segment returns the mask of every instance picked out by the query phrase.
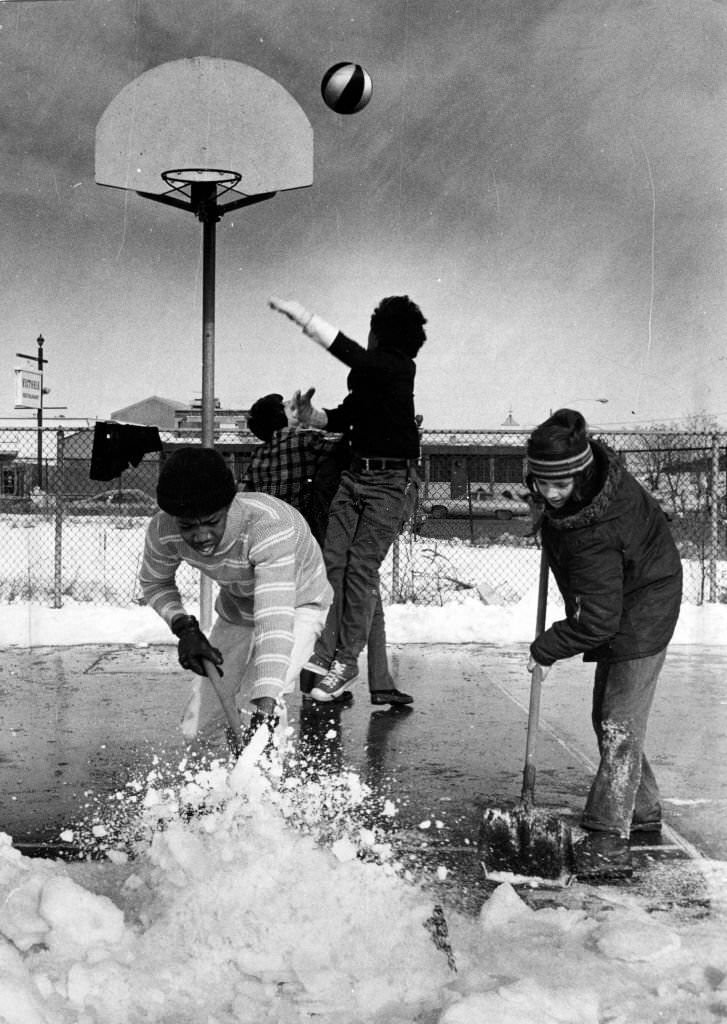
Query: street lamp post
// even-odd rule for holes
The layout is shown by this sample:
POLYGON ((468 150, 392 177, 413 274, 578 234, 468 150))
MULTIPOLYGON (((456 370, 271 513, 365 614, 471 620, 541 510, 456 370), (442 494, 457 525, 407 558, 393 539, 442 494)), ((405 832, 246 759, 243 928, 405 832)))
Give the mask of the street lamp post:
POLYGON ((50 389, 44 387, 43 379, 44 367, 49 361, 43 357, 44 337, 40 334, 37 339, 37 354, 33 355, 17 352, 16 356, 36 362, 39 377, 38 402, 36 414, 37 424, 37 445, 36 480, 37 486, 42 489, 43 483, 43 422, 44 408, 56 410, 65 410, 67 406, 44 406, 44 396, 50 393, 50 389))
POLYGON ((40 380, 40 395, 39 406, 37 412, 37 486, 42 489, 43 442, 43 416, 44 394, 43 370, 44 364, 48 361, 43 358, 44 337, 40 334, 37 339, 37 364, 41 375, 40 380))
POLYGON ((37 410, 37 465, 36 469, 37 483, 38 488, 42 488, 43 439, 42 437, 43 423, 43 398, 45 391, 43 383, 43 376, 44 366, 47 362, 43 355, 44 338, 40 334, 37 339, 37 353, 35 356, 23 353, 16 353, 17 356, 23 358, 31 360, 35 360, 40 376, 39 402, 37 410))

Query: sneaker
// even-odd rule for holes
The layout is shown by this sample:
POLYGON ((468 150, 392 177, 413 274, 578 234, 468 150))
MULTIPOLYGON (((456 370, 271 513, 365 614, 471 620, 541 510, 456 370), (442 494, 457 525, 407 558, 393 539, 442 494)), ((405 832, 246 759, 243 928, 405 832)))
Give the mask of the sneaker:
POLYGON ((303 703, 307 706, 319 706, 325 704, 341 705, 346 706, 352 704, 354 700, 354 694, 349 690, 344 690, 336 696, 325 702, 313 698, 312 693, 308 692, 302 694, 303 703))
POLYGON ((377 705, 387 704, 392 705, 408 705, 413 703, 413 697, 393 687, 392 689, 372 691, 370 695, 372 704, 377 705))
POLYGON ((305 670, 318 676, 326 676, 331 666, 331 662, 326 658, 314 652, 303 667, 305 670))
POLYGON ((631 878, 632 872, 631 855, 627 840, 618 834, 607 832, 590 831, 584 839, 574 845, 574 874, 579 881, 602 882, 631 878))
POLYGON ((356 664, 350 664, 335 659, 331 664, 329 671, 320 681, 315 684, 311 691, 311 697, 316 700, 324 702, 330 702, 346 689, 358 676, 358 668, 356 664))

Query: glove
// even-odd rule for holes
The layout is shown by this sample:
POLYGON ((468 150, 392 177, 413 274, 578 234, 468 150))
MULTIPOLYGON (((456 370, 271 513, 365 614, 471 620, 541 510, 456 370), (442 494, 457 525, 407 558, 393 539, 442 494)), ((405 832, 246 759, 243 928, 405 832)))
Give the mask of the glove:
POLYGON ((287 300, 271 297, 269 300, 270 307, 286 316, 304 330, 314 315, 304 308, 301 303, 294 300, 287 300))
POLYGON ((294 300, 285 300, 272 297, 268 300, 270 307, 286 316, 303 329, 305 334, 327 349, 331 346, 339 330, 319 316, 310 312, 298 302, 294 300))
POLYGON ((531 655, 529 658, 527 666, 527 670, 532 673, 536 667, 539 667, 541 671, 541 681, 544 681, 552 666, 547 666, 539 665, 531 655))
POLYGON ((324 411, 316 409, 311 402, 311 398, 315 391, 315 388, 311 388, 303 394, 298 390, 294 394, 291 403, 295 408, 297 421, 300 426, 306 427, 325 428, 328 421, 327 415, 324 411))
POLYGON ((302 425, 299 418, 298 403, 300 396, 300 392, 296 391, 290 399, 284 401, 283 407, 286 417, 288 428, 296 428, 302 425))
POLYGON ((211 646, 194 616, 181 615, 176 617, 171 624, 172 631, 178 638, 178 659, 180 664, 184 669, 191 670, 199 675, 205 676, 203 661, 207 660, 213 663, 218 669, 219 673, 223 674, 220 668, 223 662, 223 657, 219 650, 211 646))
POLYGON ((249 744, 260 728, 268 730, 268 739, 263 750, 264 753, 270 753, 274 747, 274 739, 275 731, 279 723, 279 716, 277 712, 267 713, 257 710, 252 714, 249 725, 242 731, 238 749, 233 751, 236 757, 249 744))

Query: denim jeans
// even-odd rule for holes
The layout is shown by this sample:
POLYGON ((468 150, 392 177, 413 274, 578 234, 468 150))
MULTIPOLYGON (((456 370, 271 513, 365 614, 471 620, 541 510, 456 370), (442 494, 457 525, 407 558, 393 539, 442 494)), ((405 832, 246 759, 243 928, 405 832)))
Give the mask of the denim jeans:
POLYGON ((648 718, 658 677, 667 653, 665 649, 655 655, 633 660, 613 663, 599 662, 595 671, 592 710, 592 723, 598 741, 600 763, 586 803, 582 823, 585 828, 616 833, 628 838, 631 824, 659 819, 661 810, 658 785, 643 751, 648 718))
POLYGON ((385 616, 379 588, 377 588, 377 596, 374 604, 370 629, 367 641, 367 662, 368 684, 370 692, 375 692, 396 688, 389 671, 386 641, 385 622, 385 616))
POLYGON ((328 578, 334 593, 325 626, 316 646, 316 653, 329 660, 336 658, 354 665, 367 642, 379 598, 379 569, 401 526, 407 503, 407 470, 386 470, 355 473, 344 471, 336 494, 331 504, 323 552, 328 578))

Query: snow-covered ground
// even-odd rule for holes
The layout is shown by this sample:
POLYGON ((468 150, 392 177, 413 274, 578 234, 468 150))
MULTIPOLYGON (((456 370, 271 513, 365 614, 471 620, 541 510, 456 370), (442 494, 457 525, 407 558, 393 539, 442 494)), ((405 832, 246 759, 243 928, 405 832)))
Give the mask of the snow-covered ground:
MULTIPOLYGON (((57 531, 53 520, 31 515, 0 515, 0 602, 11 604, 21 600, 53 606, 70 600, 127 607, 141 598, 138 578, 147 521, 139 517, 113 520, 94 516, 65 517, 57 531)), ((394 599, 438 606, 473 595, 489 604, 518 604, 536 583, 540 554, 531 539, 505 532, 474 544, 457 538, 441 539, 404 533, 391 549, 380 571, 383 599, 394 599)), ((683 557, 685 602, 698 604, 712 592, 718 597, 727 593, 727 562, 683 557)), ((182 566, 178 576, 181 592, 192 598, 198 589, 198 575, 187 566, 182 566)))
MULTIPOLYGON (((134 604, 119 607, 76 601, 69 598, 59 610, 45 605, 20 601, 0 606, 0 646, 74 645, 96 643, 171 643, 174 639, 165 625, 150 608, 134 604)), ((386 606, 387 637, 390 643, 446 643, 475 642, 508 644, 529 642, 532 638, 536 612, 536 587, 532 585, 519 602, 507 605, 483 603, 474 591, 468 591, 441 605, 406 603, 386 606)), ((727 644, 727 605, 721 604, 697 606, 683 603, 673 643, 678 645, 719 646, 727 644)), ((548 615, 549 621, 563 614, 562 605, 551 597, 548 615)), ((192 599, 187 609, 198 614, 198 606, 192 599)))
MULTIPOLYGON (((598 909, 529 909, 505 880, 475 918, 444 907, 456 971, 432 937, 433 896, 388 844, 386 830, 361 826, 360 809, 376 798, 353 773, 315 779, 303 764, 290 784, 280 787, 251 768, 245 757, 232 772, 218 764, 201 774, 186 766, 167 766, 117 796, 141 808, 143 827, 132 858, 124 846, 107 861, 66 864, 22 857, 6 837, 0 841, 0 1021, 4 1024, 149 1024, 413 1024, 688 1024, 725 1020, 727 1008, 727 863, 700 862, 712 908, 703 919, 672 912, 651 912, 627 891, 606 890, 598 909), (200 806, 202 813, 183 821, 179 804, 200 806)), ((155 643, 173 638, 147 607, 114 608, 69 602, 60 610, 25 604, 4 606, 0 620, 1 644, 155 643)), ((486 605, 474 596, 439 608, 410 604, 386 609, 390 642, 527 642, 533 629, 535 595, 530 591, 518 605, 486 605)), ((723 644, 727 635, 727 608, 684 606, 676 643, 723 644)), ((395 825, 397 807, 387 804, 382 816, 395 825)))

